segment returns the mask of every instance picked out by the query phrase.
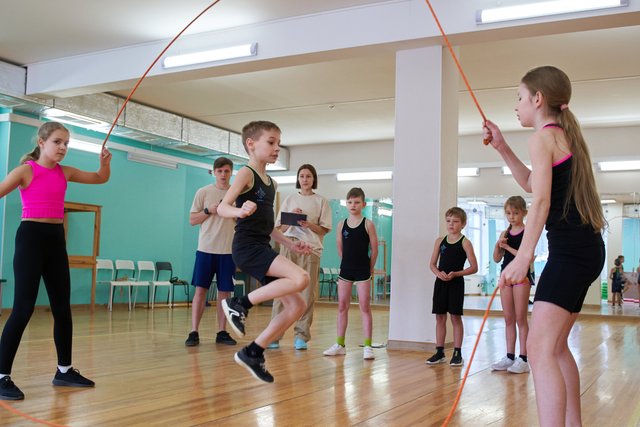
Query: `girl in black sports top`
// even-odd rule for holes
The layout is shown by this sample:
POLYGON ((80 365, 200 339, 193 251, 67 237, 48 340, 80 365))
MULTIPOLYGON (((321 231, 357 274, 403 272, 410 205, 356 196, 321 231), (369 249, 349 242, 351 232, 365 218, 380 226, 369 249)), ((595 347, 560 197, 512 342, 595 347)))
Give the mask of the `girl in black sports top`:
POLYGON ((578 123, 568 106, 571 95, 571 83, 565 73, 551 65, 530 70, 523 78, 519 87, 516 111, 522 126, 536 129, 527 144, 532 166, 530 171, 506 143, 498 127, 489 121, 485 122, 484 135, 507 163, 519 185, 534 196, 529 211, 527 225, 520 248, 514 259, 502 272, 499 283, 502 289, 505 285, 520 283, 526 277, 542 227, 546 225, 550 256, 538 282, 527 344, 534 381, 540 426, 581 425, 579 370, 567 342, 569 334, 577 318, 590 285, 600 274, 604 261, 604 245, 601 235, 605 222, 595 183, 590 155, 578 123))
MULTIPOLYGON (((505 286, 501 289, 500 296, 505 322, 505 334, 507 351, 506 356, 491 365, 493 371, 507 371, 511 373, 526 373, 530 371, 527 354, 526 343, 528 332, 528 307, 530 291, 533 280, 530 271, 525 280, 517 284, 505 286), (519 357, 515 357, 516 336, 520 345, 519 357)), ((524 219, 527 214, 526 201, 520 196, 510 196, 504 204, 505 215, 509 224, 508 228, 502 233, 495 245, 493 253, 493 261, 498 262, 502 261, 502 270, 504 270, 517 254, 521 244, 525 228, 524 219)))

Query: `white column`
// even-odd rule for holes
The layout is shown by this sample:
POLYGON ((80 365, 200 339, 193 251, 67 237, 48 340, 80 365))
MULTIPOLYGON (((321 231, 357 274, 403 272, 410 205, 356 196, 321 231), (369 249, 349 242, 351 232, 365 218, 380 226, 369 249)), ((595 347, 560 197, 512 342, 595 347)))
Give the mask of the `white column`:
POLYGON ((396 122, 394 148, 393 197, 394 204, 393 229, 392 279, 388 345, 390 349, 435 350, 435 317, 432 313, 432 296, 435 277, 428 267, 436 237, 444 235, 444 212, 457 203, 457 189, 458 107, 457 103, 458 75, 450 55, 439 46, 397 52, 396 58, 396 122))

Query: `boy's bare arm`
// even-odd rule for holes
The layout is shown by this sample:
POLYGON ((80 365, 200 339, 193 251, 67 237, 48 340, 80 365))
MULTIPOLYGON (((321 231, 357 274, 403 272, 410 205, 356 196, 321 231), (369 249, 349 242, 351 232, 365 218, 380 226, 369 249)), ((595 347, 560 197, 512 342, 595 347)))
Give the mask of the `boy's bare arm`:
POLYGON ((446 274, 438 269, 437 264, 439 256, 441 239, 437 238, 435 242, 430 262, 430 268, 433 273, 439 278, 444 281, 449 280, 446 274))
POLYGON ((463 270, 451 273, 452 278, 455 277, 459 277, 474 274, 478 271, 477 261, 473 247, 470 241, 465 238, 463 242, 463 248, 467 256, 469 263, 469 267, 463 270))
POLYGON ((370 221, 367 220, 366 225, 368 231, 370 242, 370 269, 373 275, 378 254, 378 239, 376 230, 374 224, 370 221))
POLYGON ((240 208, 233 206, 233 204, 241 193, 252 184, 253 176, 251 170, 245 167, 239 170, 232 184, 217 208, 217 214, 226 218, 242 218, 251 215, 255 210, 255 203, 248 201, 240 208))

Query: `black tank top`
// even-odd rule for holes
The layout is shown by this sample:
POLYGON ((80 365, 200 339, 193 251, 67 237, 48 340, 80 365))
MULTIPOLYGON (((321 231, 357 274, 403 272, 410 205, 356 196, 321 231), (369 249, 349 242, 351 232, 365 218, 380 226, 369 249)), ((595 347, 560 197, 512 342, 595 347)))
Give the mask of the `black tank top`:
POLYGON ((363 270, 370 270, 370 264, 369 250, 370 242, 369 235, 366 229, 366 218, 363 218, 359 225, 352 229, 348 224, 348 220, 345 218, 342 229, 342 257, 340 269, 363 270))
MULTIPOLYGON (((507 240, 507 244, 512 248, 518 250, 522 242, 524 234, 524 229, 516 235, 512 235, 510 231, 511 227, 510 225, 505 233, 507 240)), ((516 257, 510 252, 506 250, 504 252, 502 265, 501 266, 501 270, 505 270, 506 266, 516 257)), ((527 277, 532 285, 534 284, 533 275, 530 267, 528 272, 527 277)))
POLYGON ((274 210, 275 186, 272 179, 268 176, 269 180, 269 184, 265 184, 259 174, 249 166, 245 166, 253 172, 253 186, 247 191, 239 195, 236 201, 236 207, 241 207, 245 201, 250 200, 257 204, 257 210, 251 215, 245 218, 238 218, 235 229, 236 236, 241 238, 244 237, 256 240, 270 241, 270 236, 274 227, 274 210))
MULTIPOLYGON (((590 224, 583 224, 576 206, 575 200, 569 191, 572 175, 573 159, 570 153, 566 158, 552 166, 552 182, 549 212, 546 223, 547 236, 549 243, 549 248, 560 249, 558 248, 576 249, 587 246, 602 245, 602 237, 600 233, 595 231, 590 224), (568 208, 565 215, 565 202, 568 198, 568 208)), ((549 124, 543 127, 561 127, 556 124, 549 124)))
POLYGON ((453 243, 449 243, 447 240, 447 236, 444 237, 440 245, 440 251, 438 269, 446 273, 463 270, 467 257, 466 253, 463 247, 463 241, 465 237, 463 234, 460 239, 453 243))

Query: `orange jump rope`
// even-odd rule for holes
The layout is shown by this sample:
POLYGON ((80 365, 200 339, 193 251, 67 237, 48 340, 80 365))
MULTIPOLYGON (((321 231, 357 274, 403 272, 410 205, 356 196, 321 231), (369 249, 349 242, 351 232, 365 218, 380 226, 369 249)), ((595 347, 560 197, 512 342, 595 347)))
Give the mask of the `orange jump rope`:
MULTIPOLYGON (((471 87, 460 63, 445 32, 444 31, 436 14, 429 0, 425 0, 438 27, 440 32, 451 55, 463 80, 465 85, 468 90, 471 97, 478 111, 482 117, 483 123, 487 121, 487 119, 471 87)), ((491 142, 491 138, 489 137, 483 140, 483 144, 487 145, 491 142)))
MULTIPOLYGON (((475 353, 485 324, 488 317, 491 306, 499 288, 496 286, 486 310, 469 360, 454 402, 448 415, 442 425, 444 427, 448 425, 452 418, 458 405, 475 353)), ((488 121, 471 87, 459 61, 451 45, 429 0, 425 0, 437 25, 450 53, 454 60, 460 74, 484 122, 488 121)), ((488 145, 491 141, 491 137, 483 140, 484 145, 488 145)))

